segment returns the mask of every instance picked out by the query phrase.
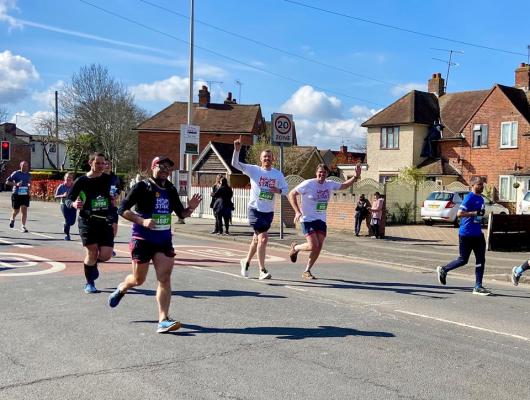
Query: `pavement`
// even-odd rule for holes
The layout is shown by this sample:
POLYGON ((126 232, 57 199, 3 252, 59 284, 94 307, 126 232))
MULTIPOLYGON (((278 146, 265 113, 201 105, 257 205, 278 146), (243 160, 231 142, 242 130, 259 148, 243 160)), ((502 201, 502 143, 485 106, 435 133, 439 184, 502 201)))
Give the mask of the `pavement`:
MULTIPOLYGON (((353 232, 335 231, 331 230, 328 234, 324 247, 323 253, 343 257, 348 264, 355 265, 355 261, 415 270, 433 273, 438 265, 444 265, 458 256, 458 229, 450 225, 436 225, 432 226, 418 225, 386 225, 385 239, 374 239, 367 236, 365 231, 361 231, 361 235, 356 238, 353 232)), ((248 243, 252 235, 251 228, 243 223, 236 223, 230 227, 230 236, 210 234, 215 223, 212 219, 187 218, 184 224, 175 224, 173 231, 177 235, 214 238, 220 241, 235 241, 248 243)), ((530 258, 530 252, 503 252, 487 251, 486 259, 485 281, 510 281, 512 267, 530 258)), ((300 243, 306 241, 298 228, 284 228, 283 238, 280 238, 279 227, 272 226, 268 245, 288 249, 293 241, 300 243)), ((474 280, 474 255, 471 255, 468 265, 451 272, 449 277, 454 276, 474 280)), ((530 283, 530 274, 522 277, 520 283, 530 283)), ((178 237, 174 242, 178 245, 178 237)))

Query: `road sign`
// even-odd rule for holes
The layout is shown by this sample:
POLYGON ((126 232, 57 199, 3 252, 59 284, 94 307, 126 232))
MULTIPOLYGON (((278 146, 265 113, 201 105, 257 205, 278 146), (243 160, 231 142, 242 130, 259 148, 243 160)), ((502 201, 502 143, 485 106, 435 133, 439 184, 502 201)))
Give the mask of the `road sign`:
POLYGON ((186 154, 199 155, 199 147, 200 127, 196 125, 191 125, 181 124, 180 129, 180 152, 186 154))
POLYGON ((272 126, 272 142, 275 143, 292 144, 293 140, 293 116, 290 114, 273 113, 271 118, 272 126))

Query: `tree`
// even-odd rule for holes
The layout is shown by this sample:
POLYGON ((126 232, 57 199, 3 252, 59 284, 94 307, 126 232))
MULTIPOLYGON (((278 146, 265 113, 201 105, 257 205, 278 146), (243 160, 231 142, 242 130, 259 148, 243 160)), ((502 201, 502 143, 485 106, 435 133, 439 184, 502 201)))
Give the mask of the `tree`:
MULTIPOLYGON (((284 147, 284 164, 283 173, 286 175, 296 175, 300 174, 302 168, 304 167, 308 160, 308 154, 296 146, 291 146, 287 147, 284 147)), ((270 149, 274 156, 273 167, 279 169, 280 167, 279 163, 280 159, 280 147, 268 143, 264 140, 260 140, 259 142, 251 146, 247 152, 246 158, 246 162, 252 164, 260 164, 260 155, 263 150, 270 149)))
MULTIPOLYGON (((80 144, 84 146, 81 151, 76 151, 75 158, 92 146, 103 151, 113 163, 113 168, 134 168, 137 158, 137 136, 132 130, 138 123, 146 118, 146 113, 134 104, 134 98, 123 84, 111 77, 107 69, 100 65, 94 64, 80 68, 79 73, 73 75, 70 83, 66 85, 60 100, 61 116, 69 149, 80 144), (90 140, 84 135, 90 135, 90 140)), ((75 165, 79 165, 79 160, 71 160, 75 165)))
MULTIPOLYGON (((53 160, 50 156, 50 148, 55 142, 56 152, 60 151, 59 150, 59 144, 57 140, 56 133, 55 120, 49 117, 41 119, 36 122, 35 127, 37 133, 40 137, 43 148, 44 153, 48 161, 53 169, 59 169, 59 166, 57 164, 57 159, 53 160)), ((61 166, 61 170, 64 170, 64 161, 61 166)))
POLYGON ((409 184, 414 187, 413 216, 414 223, 418 222, 417 221, 416 211, 418 206, 417 203, 417 195, 418 185, 422 183, 426 180, 425 176, 417 167, 413 166, 408 166, 410 167, 405 167, 399 170, 398 180, 409 184))
POLYGON ((6 122, 8 117, 8 111, 6 107, 4 106, 0 106, 0 123, 6 122))

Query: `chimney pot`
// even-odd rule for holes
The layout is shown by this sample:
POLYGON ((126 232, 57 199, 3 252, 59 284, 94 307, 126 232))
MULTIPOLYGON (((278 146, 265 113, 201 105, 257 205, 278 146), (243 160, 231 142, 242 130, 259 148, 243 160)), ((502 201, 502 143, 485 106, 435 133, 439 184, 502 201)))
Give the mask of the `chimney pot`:
POLYGON ((207 86, 203 85, 202 87, 203 88, 199 90, 199 107, 206 108, 207 108, 209 103, 210 103, 210 94, 208 90, 207 86))
POLYGON ((515 85, 513 85, 517 88, 523 89, 524 91, 529 92, 530 88, 530 65, 525 63, 521 63, 519 69, 518 67, 515 71, 515 85))
POLYGON ((430 93, 434 93, 437 97, 442 96, 445 92, 445 82, 441 75, 441 73, 435 73, 432 77, 428 82, 428 92, 430 93))

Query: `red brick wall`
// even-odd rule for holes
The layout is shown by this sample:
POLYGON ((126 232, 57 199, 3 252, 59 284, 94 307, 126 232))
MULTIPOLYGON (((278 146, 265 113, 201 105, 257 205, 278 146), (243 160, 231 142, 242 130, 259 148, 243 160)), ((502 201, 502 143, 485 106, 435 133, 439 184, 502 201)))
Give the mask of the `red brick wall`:
POLYGON ((509 171, 514 171, 513 167, 516 162, 519 167, 530 168, 530 138, 521 135, 530 132, 530 125, 500 90, 496 88, 467 125, 464 130, 465 140, 461 141, 450 141, 441 143, 441 155, 462 172, 464 183, 469 184, 470 178, 474 175, 487 176, 487 183, 494 185, 498 191, 499 176, 509 171), (518 148, 512 149, 500 149, 501 122, 509 121, 518 121, 518 148), (488 148, 472 148, 472 130, 474 124, 488 124, 488 148))
MULTIPOLYGON (((138 165, 141 170, 149 169, 151 160, 156 156, 163 155, 170 157, 175 163, 178 168, 179 164, 180 133, 176 132, 171 133, 165 132, 144 132, 140 131, 138 137, 138 165)), ((200 132, 199 154, 206 146, 209 142, 232 143, 239 138, 239 134, 213 134, 200 132)), ((242 145, 251 145, 253 140, 252 135, 242 135, 242 145)))
MULTIPOLYGON (((27 161, 31 168, 31 152, 30 148, 28 144, 16 144, 11 140, 11 151, 10 158, 4 171, 5 172, 0 173, 0 184, 4 184, 8 176, 14 171, 20 169, 20 162, 27 161)), ((10 188, 5 188, 6 190, 10 190, 10 188)), ((5 138, 8 140, 10 138, 5 138)))

